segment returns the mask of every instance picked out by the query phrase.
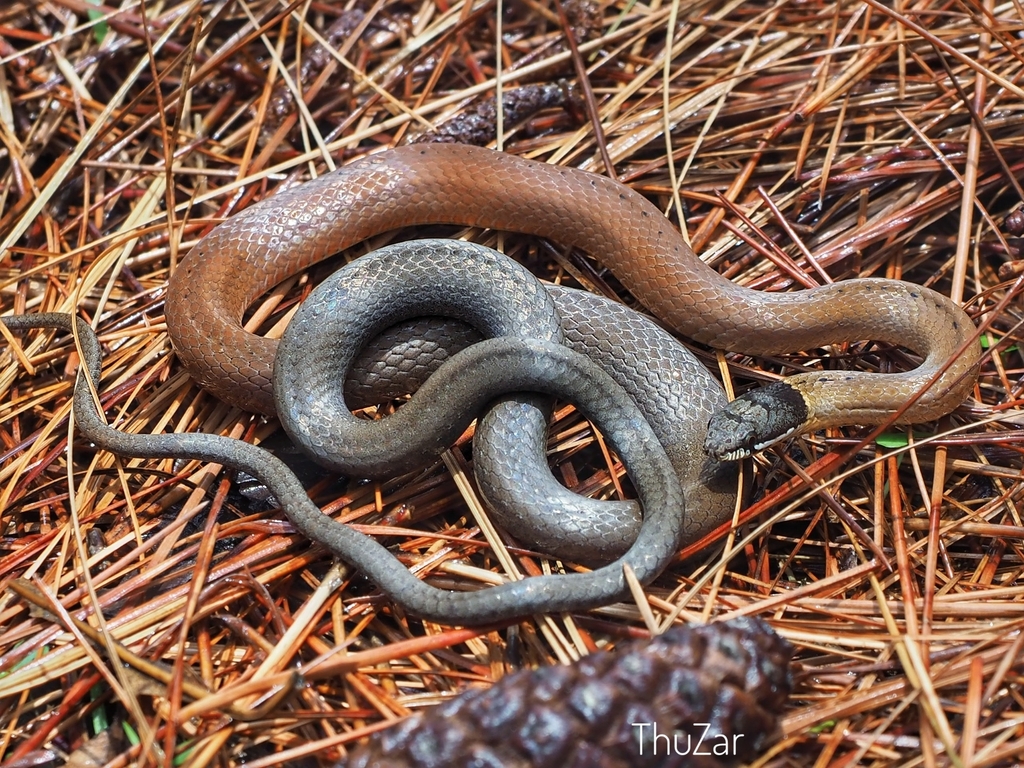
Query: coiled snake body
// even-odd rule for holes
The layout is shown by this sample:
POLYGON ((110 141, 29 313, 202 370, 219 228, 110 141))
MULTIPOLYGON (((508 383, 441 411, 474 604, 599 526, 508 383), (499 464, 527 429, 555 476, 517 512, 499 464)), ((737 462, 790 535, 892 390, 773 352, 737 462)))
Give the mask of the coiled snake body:
MULTIPOLYGON (((755 355, 768 355, 866 339, 906 346, 926 358, 921 366, 910 372, 881 375, 859 372, 818 372, 790 377, 765 395, 740 401, 717 418, 707 448, 716 459, 737 458, 789 434, 845 424, 875 424, 885 421, 918 392, 973 334, 973 323, 955 303, 930 289, 893 280, 859 279, 792 293, 763 293, 735 285, 701 262, 655 206, 628 188, 605 177, 474 147, 457 145, 413 145, 373 155, 302 185, 285 191, 218 226, 187 255, 172 279, 167 302, 168 328, 180 359, 200 384, 227 401, 256 412, 273 413, 271 374, 276 342, 245 332, 240 323, 246 307, 275 284, 332 254, 382 232, 414 224, 459 224, 535 234, 578 247, 599 258, 646 307, 678 333, 713 347, 755 355)), ((927 421, 951 411, 970 391, 981 350, 969 347, 899 420, 904 423, 927 421)))
MULTIPOLYGON (((410 388, 405 360, 419 361, 424 352, 417 346, 407 355, 403 339, 418 340, 433 330, 448 331, 447 325, 424 329, 414 318, 439 317, 458 319, 485 336, 541 339, 562 343, 596 361, 628 393, 654 431, 674 467, 687 502, 681 537, 691 541, 729 517, 736 503, 735 465, 700 455, 709 416, 727 403, 719 385, 688 350, 642 315, 614 302, 577 290, 544 285, 520 264, 484 246, 449 240, 420 240, 392 245, 359 258, 328 278, 307 298, 289 324, 274 361, 274 392, 277 413, 293 441, 321 464, 349 477, 388 477, 429 464, 458 437, 464 425, 449 415, 463 411, 462 396, 452 385, 438 386, 430 370, 410 388), (381 392, 410 392, 433 382, 430 396, 420 393, 391 416, 375 421, 354 418, 349 412, 357 402, 382 402, 381 392), (353 369, 369 372, 357 380, 369 393, 339 386, 353 369), (376 337, 380 351, 367 357, 365 346, 376 337)), ((548 414, 545 402, 526 392, 492 403, 476 428, 473 443, 474 470, 480 487, 501 525, 523 544, 586 564, 610 562, 629 550, 641 526, 641 512, 633 502, 592 501, 569 492, 550 475, 546 451, 548 414)), ((448 377, 460 376, 458 351, 474 341, 467 336, 464 343, 441 345, 433 359, 447 359, 448 377)), ((496 368, 474 386, 503 388, 509 372, 496 368)))
MULTIPOLYGON (((252 412, 274 413, 274 341, 244 332, 240 319, 249 304, 283 279, 334 253, 378 233, 411 224, 457 224, 526 232, 580 247, 603 261, 629 290, 675 330, 707 345, 754 354, 772 354, 867 338, 907 346, 925 357, 921 367, 906 373, 819 372, 796 376, 744 396, 713 416, 704 446, 692 435, 684 451, 699 456, 703 447, 716 461, 737 458, 789 435, 835 424, 880 424, 920 390, 974 333, 970 319, 952 301, 929 289, 891 280, 854 280, 795 293, 767 294, 736 286, 702 263, 657 209, 638 194, 609 179, 472 147, 449 145, 418 145, 376 154, 258 204, 214 229, 187 256, 170 282, 166 318, 175 350, 196 381, 220 397, 252 412)), ((279 461, 253 446, 207 435, 173 435, 118 438, 95 416, 82 424, 90 438, 115 452, 141 456, 193 455, 251 471, 267 483, 298 528, 359 567, 409 611, 443 622, 480 623, 531 612, 570 610, 605 603, 627 593, 620 562, 629 562, 643 582, 652 579, 670 558, 685 519, 677 478, 658 440, 630 400, 608 376, 553 341, 498 338, 460 352, 463 383, 425 384, 416 397, 465 403, 460 425, 498 393, 535 390, 572 399, 609 434, 634 478, 645 514, 638 537, 621 561, 588 574, 529 579, 481 593, 455 594, 433 589, 413 576, 379 545, 322 515, 279 461)), ((972 386, 981 350, 971 344, 901 418, 902 422, 930 420, 955 408, 972 386)), ((298 367, 314 371, 313 391, 296 392, 285 373, 278 374, 278 399, 315 401, 327 385, 315 365, 331 355, 295 346, 298 367)), ((297 418, 283 417, 290 434, 350 419, 317 403, 297 418)), ((312 321, 289 328, 286 337, 327 322, 313 309, 301 309, 312 321)), ((79 396, 76 389, 76 410, 92 408, 91 399, 79 396)), ((57 324, 51 319, 11 327, 57 324)))
MULTIPOLYGON (((373 155, 313 181, 281 193, 218 226, 189 253, 172 279, 167 305, 168 326, 178 354, 194 377, 217 395, 244 408, 265 413, 275 412, 271 376, 276 342, 244 332, 239 322, 250 302, 289 275, 375 234, 410 224, 454 224, 527 232, 581 248, 599 258, 646 306, 678 332, 712 346, 760 355, 799 350, 838 342, 870 339, 908 346, 926 357, 916 371, 882 376, 858 372, 823 372, 796 376, 742 398, 715 414, 702 447, 703 430, 688 429, 679 441, 683 454, 698 458, 703 447, 716 460, 736 459, 794 432, 850 423, 871 424, 885 420, 915 394, 972 334, 974 326, 960 308, 942 295, 918 286, 887 280, 856 280, 791 294, 767 294, 738 287, 699 261, 681 236, 649 201, 614 181, 581 171, 538 163, 484 149, 455 145, 415 145, 373 155)), ((903 421, 926 421, 954 408, 971 388, 979 350, 974 347, 951 364, 943 376, 901 416, 903 421)), ((294 354, 297 370, 316 372, 310 383, 279 382, 278 394, 302 402, 333 389, 345 377, 349 361, 330 366, 331 350, 305 341, 294 354)), ((718 471, 699 472, 696 484, 682 472, 690 503, 687 534, 693 535, 727 519, 731 511, 718 471)), ((307 411, 301 429, 325 430, 351 421, 344 402, 335 398, 307 411)), ((582 560, 588 541, 607 540, 585 514, 569 526, 583 538, 568 554, 582 560)), ((491 493, 491 500, 509 508, 530 484, 525 472, 511 473, 515 481, 491 493)), ((699 377, 686 379, 695 419, 704 422, 710 383, 699 377)), ((336 465, 339 470, 365 474, 386 474, 395 462, 390 443, 379 466, 336 465)), ((486 444, 477 451, 477 477, 510 449, 486 450, 486 444)), ((627 333, 610 320, 602 332, 618 347, 627 333)), ((347 440, 356 452, 379 447, 379 439, 347 440)), ((533 445, 539 444, 544 424, 535 416, 528 431, 533 445)), ((605 546, 602 561, 621 554, 626 545, 620 539, 618 547, 605 546)), ((289 416, 282 419, 294 439, 301 430, 289 416)), ((379 292, 378 302, 404 284, 399 276, 394 287, 379 292)), ((323 315, 307 325, 316 331, 328 321, 323 315)), ((412 271, 403 282, 414 289, 419 278, 412 271)), ((328 440, 335 448, 347 442, 337 435, 328 440)), ((494 286, 496 298, 516 293, 494 286)), ((506 429, 510 446, 517 434, 506 429)))

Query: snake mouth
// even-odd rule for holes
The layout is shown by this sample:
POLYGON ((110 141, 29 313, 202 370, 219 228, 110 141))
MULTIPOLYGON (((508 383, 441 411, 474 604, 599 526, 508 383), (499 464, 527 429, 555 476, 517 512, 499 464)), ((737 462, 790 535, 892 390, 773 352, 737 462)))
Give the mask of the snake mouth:
POLYGON ((778 436, 763 442, 757 443, 750 447, 740 447, 720 453, 715 452, 717 449, 710 448, 706 442, 705 449, 712 458, 722 462, 728 462, 739 461, 747 458, 793 435, 797 432, 797 427, 793 427, 782 434, 778 436))
POLYGON ((787 382, 776 382, 766 387, 748 392, 711 416, 704 448, 708 455, 719 461, 737 461, 762 450, 798 432, 807 421, 809 411, 803 395, 787 382))

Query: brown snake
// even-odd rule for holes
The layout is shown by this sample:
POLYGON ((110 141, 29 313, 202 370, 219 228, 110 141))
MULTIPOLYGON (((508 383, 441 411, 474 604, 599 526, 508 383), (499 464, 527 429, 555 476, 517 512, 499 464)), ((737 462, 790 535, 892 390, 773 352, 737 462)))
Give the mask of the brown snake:
MULTIPOLYGON (((251 412, 274 413, 271 372, 277 342, 248 333, 240 326, 243 313, 259 296, 284 279, 341 250, 382 232, 416 224, 456 224, 535 234, 581 248, 601 260, 643 304, 681 335, 716 348, 766 356, 867 339, 906 346, 926 358, 911 372, 884 374, 842 371, 795 375, 737 400, 713 420, 706 450, 717 459, 739 458, 789 435, 835 425, 883 423, 922 389, 975 332, 970 319, 953 301, 929 289, 895 280, 859 279, 791 293, 764 293, 735 285, 704 264, 656 207, 634 191, 610 179, 574 169, 535 162, 486 149, 457 145, 413 145, 376 154, 279 194, 216 227, 185 258, 171 280, 167 303, 167 323, 177 354, 194 378, 217 396, 251 412)), ((974 382, 981 347, 971 344, 898 420, 902 423, 929 421, 949 412, 965 399, 974 382)))

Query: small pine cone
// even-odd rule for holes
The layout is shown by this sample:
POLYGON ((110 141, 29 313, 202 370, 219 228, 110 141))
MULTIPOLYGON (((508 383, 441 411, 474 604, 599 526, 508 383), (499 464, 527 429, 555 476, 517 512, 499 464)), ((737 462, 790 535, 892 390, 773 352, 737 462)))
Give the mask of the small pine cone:
POLYGON ((743 618, 724 623, 675 627, 657 638, 623 644, 613 653, 595 653, 574 664, 517 672, 487 689, 474 689, 431 709, 417 713, 356 749, 338 768, 630 768, 640 766, 714 768, 751 760, 776 737, 777 717, 791 689, 789 664, 793 649, 759 619, 743 618))
MULTIPOLYGON (((484 146, 495 140, 497 133, 497 98, 490 98, 457 115, 436 128, 425 132, 416 137, 412 143, 442 143, 484 146)), ((571 112, 579 109, 580 99, 576 92, 568 83, 561 82, 550 84, 533 84, 503 91, 502 101, 504 125, 509 128, 525 121, 544 109, 560 106, 571 112)))

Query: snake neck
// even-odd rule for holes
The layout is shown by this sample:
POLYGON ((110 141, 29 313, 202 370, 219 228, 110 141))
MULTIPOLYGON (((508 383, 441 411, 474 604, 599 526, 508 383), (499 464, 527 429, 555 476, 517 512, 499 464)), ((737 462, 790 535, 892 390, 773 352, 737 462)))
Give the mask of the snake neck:
MULTIPOLYGON (((837 304, 831 312, 810 310, 812 316, 830 315, 833 319, 823 326, 822 338, 834 342, 870 339, 907 347, 924 358, 920 366, 910 371, 884 374, 842 370, 831 370, 796 375, 738 398, 711 419, 706 445, 708 453, 719 460, 739 459, 798 433, 808 433, 833 426, 926 422, 944 415, 968 396, 975 382, 981 353, 980 345, 969 343, 975 329, 968 316, 948 298, 920 286, 889 280, 858 280, 807 291, 819 302, 837 304)), ((777 303, 792 303, 790 298, 775 297, 777 303)))

